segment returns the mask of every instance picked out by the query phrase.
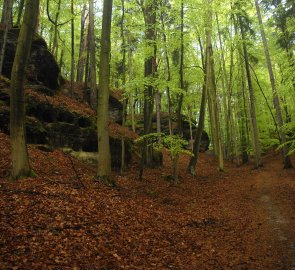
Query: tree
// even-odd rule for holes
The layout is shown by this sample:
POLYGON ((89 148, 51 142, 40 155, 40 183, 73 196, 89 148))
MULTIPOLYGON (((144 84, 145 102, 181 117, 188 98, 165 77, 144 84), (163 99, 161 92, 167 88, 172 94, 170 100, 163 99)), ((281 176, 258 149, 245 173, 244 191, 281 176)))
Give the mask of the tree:
POLYGON ((110 66, 110 61, 111 43, 110 39, 111 31, 112 6, 113 2, 112 0, 104 0, 103 9, 103 18, 102 22, 101 43, 100 62, 99 71, 99 89, 98 96, 97 119, 98 147, 98 157, 97 178, 101 181, 107 185, 115 185, 111 177, 111 160, 109 140, 108 124, 109 100, 110 66))
POLYGON ((22 15, 25 1, 24 0, 20 0, 18 10, 17 22, 16 25, 19 26, 20 26, 21 22, 22 15))
MULTIPOLYGON (((97 104, 97 95, 96 78, 96 74, 95 45, 94 24, 94 11, 93 0, 89 0, 89 33, 88 31, 89 41, 88 47, 89 53, 89 57, 90 73, 89 71, 90 79, 90 104, 92 108, 95 108, 97 104)), ((88 72, 87 69, 86 72, 88 72)))
POLYGON ((31 173, 26 145, 25 124, 25 102, 23 85, 24 83, 24 76, 25 70, 28 60, 30 54, 31 46, 34 34, 34 27, 36 23, 39 7, 39 0, 27 0, 25 8, 24 21, 20 31, 11 76, 11 87, 10 110, 10 133, 12 152, 11 151, 12 161, 12 179, 17 179, 21 177, 29 176, 31 173))
POLYGON ((255 102, 255 98, 252 80, 251 75, 248 52, 246 42, 245 23, 241 15, 238 15, 238 19, 239 21, 242 38, 243 53, 245 66, 248 85, 248 87, 250 98, 250 108, 252 129, 253 139, 253 143, 255 162, 255 168, 258 168, 261 164, 261 159, 260 161, 261 155, 259 141, 258 127, 257 122, 256 113, 255 102))
POLYGON ((10 28, 11 28, 13 24, 13 17, 12 13, 13 1, 11 0, 4 0, 3 5, 1 21, 1 24, 7 25, 9 29, 10 28))
POLYGON ((5 0, 4 2, 2 16, 1 22, 4 26, 3 33, 3 40, 0 55, 0 74, 2 74, 2 72, 4 57, 7 40, 8 31, 12 26, 12 13, 13 1, 11 0, 5 0))
POLYGON ((86 15, 86 2, 83 3, 83 4, 81 16, 81 21, 80 40, 80 44, 78 61, 77 66, 77 82, 78 82, 82 83, 85 66, 85 60, 87 38, 86 37, 85 31, 88 27, 88 19, 89 17, 87 13, 86 15))
MULTIPOLYGON (((144 69, 145 77, 147 80, 144 91, 144 134, 146 135, 151 132, 152 124, 152 116, 154 104, 154 87, 152 81, 155 76, 157 66, 156 62, 156 9, 157 5, 156 0, 149 1, 145 3, 141 0, 140 4, 142 9, 145 25, 145 38, 147 45, 150 49, 150 53, 146 56, 144 64, 144 69)), ((149 165, 152 163, 153 155, 151 146, 148 146, 148 142, 145 142, 144 150, 143 151, 144 163, 149 165)))
POLYGON ((71 17, 72 15, 71 22, 71 87, 70 85, 71 89, 70 91, 72 99, 74 96, 74 86, 75 68, 75 38, 74 21, 74 0, 71 0, 71 17))
POLYGON ((212 0, 208 0, 208 10, 207 19, 208 27, 206 33, 206 88, 208 100, 211 128, 214 145, 216 151, 218 156, 218 169, 222 172, 224 169, 223 154, 222 147, 222 143, 220 129, 219 117, 217 100, 216 93, 216 87, 214 65, 213 53, 212 42, 212 0))
MULTIPOLYGON (((273 94, 273 101, 276 112, 277 119, 279 128, 280 140, 281 144, 286 144, 286 137, 285 133, 282 131, 283 125, 283 118, 279 99, 277 91, 277 88, 275 79, 271 60, 267 41, 263 25, 262 20, 260 9, 260 7, 257 0, 255 0, 255 3, 257 14, 258 19, 260 27, 261 35, 263 43, 264 50, 267 66, 273 94)), ((290 157, 289 155, 288 157, 288 150, 287 145, 286 145, 282 148, 282 152, 284 161, 284 168, 293 168, 292 163, 290 157)))

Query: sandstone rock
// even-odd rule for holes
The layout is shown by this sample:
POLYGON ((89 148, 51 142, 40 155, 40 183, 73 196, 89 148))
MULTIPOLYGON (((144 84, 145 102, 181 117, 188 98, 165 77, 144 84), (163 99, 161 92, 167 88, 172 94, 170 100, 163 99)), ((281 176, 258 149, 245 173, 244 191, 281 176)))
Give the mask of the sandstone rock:
MULTIPOLYGON (((35 35, 32 45, 29 61, 26 72, 26 76, 27 80, 31 83, 37 84, 41 84, 51 89, 57 90, 60 86, 61 80, 60 69, 53 56, 48 50, 47 45, 45 41, 41 36, 35 35)), ((6 77, 10 78, 14 58, 16 50, 17 42, 20 30, 19 28, 13 28, 8 31, 7 42, 5 49, 5 54, 2 74, 6 76, 6 77)), ((3 30, 0 30, 0 36, 4 35, 3 34, 3 30)), ((0 47, 2 47, 1 41, 0 39, 0 47)))

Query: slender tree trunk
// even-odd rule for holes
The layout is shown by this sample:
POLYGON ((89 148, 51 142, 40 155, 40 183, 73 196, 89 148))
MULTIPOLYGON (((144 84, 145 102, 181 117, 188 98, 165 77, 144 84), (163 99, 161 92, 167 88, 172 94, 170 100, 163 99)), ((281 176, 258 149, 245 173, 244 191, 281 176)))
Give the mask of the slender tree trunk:
MULTIPOLYGON (((198 160, 202 134, 204 129, 205 118, 206 112, 207 92, 206 85, 207 78, 206 77, 207 69, 206 67, 207 59, 204 60, 204 56, 202 43, 200 37, 198 38, 199 42, 202 60, 202 64, 204 72, 204 80, 202 90, 202 96, 200 109, 199 114, 198 125, 196 133, 194 138, 193 149, 193 155, 191 158, 187 169, 189 173, 193 174, 191 175, 196 175, 196 171, 195 168, 198 160)), ((207 51, 206 54, 207 56, 207 51)))
POLYGON ((21 24, 21 20, 23 11, 24 5, 25 0, 20 0, 18 10, 17 22, 17 26, 20 26, 21 24))
POLYGON ((206 52, 206 86, 207 90, 208 100, 210 111, 210 118, 212 133, 212 137, 215 138, 215 148, 217 153, 218 159, 218 168, 220 171, 224 171, 224 163, 223 158, 222 143, 220 129, 219 116, 216 92, 215 76, 214 67, 213 53, 212 44, 212 0, 208 0, 208 29, 206 32, 207 47, 206 52))
POLYGON ((1 24, 9 26, 8 27, 8 28, 12 28, 13 24, 13 18, 12 14, 13 0, 4 0, 3 5, 2 13, 1 24))
MULTIPOLYGON (((181 28, 180 38, 181 42, 180 47, 180 56, 179 75, 179 85, 181 90, 184 91, 184 74, 183 70, 184 64, 184 5, 183 0, 181 0, 181 24, 180 28, 181 28)), ((182 136, 183 131, 182 122, 182 111, 183 97, 183 93, 181 93, 178 98, 177 115, 177 125, 178 133, 182 136)))
MULTIPOLYGON (((132 64, 132 55, 131 42, 130 33, 128 30, 128 69, 129 81, 131 81, 133 77, 132 64)), ((135 110, 134 105, 135 103, 133 93, 132 95, 131 93, 130 104, 131 117, 132 129, 134 133, 136 129, 135 124, 135 110)))
MULTIPOLYGON (((166 69, 167 79, 166 77, 167 82, 169 82, 171 81, 171 77, 170 64, 168 50, 167 41, 167 37, 165 33, 165 25, 164 23, 163 16, 161 16, 162 29, 163 33, 164 49, 165 59, 166 69)), ((173 132, 172 130, 171 111, 171 106, 170 89, 168 85, 166 89, 167 97, 167 101, 168 115, 169 133, 171 136, 173 132)))
POLYGON ((202 95, 201 105, 200 109, 199 118, 197 130, 194 138, 193 149, 193 155, 190 160, 188 167, 188 172, 195 176, 196 173, 195 168, 197 163, 201 141, 202 134, 204 129, 205 116, 206 112, 207 92, 206 86, 205 83, 206 79, 206 75, 205 74, 202 95))
POLYGON ((99 74, 99 91, 98 95, 97 118, 97 124, 98 146, 98 157, 97 178, 105 184, 108 185, 113 186, 114 182, 111 178, 111 160, 109 140, 108 124, 109 100, 110 67, 111 40, 110 41, 111 30, 112 8, 113 0, 104 0, 101 39, 100 65, 99 74))
POLYGON ((223 75, 221 79, 222 79, 223 93, 224 91, 223 99, 224 111, 225 133, 225 144, 226 144, 224 153, 226 158, 230 156, 232 153, 232 136, 231 129, 232 125, 231 109, 230 102, 231 98, 230 91, 230 84, 228 80, 227 70, 226 69, 224 52, 221 34, 219 24, 218 14, 216 14, 216 19, 218 34, 221 58, 222 69, 223 75))
POLYGON ((74 0, 71 0, 71 17, 72 15, 71 22, 71 90, 70 88, 71 97, 74 98, 74 86, 75 68, 75 40, 74 23, 74 0))
POLYGON ((83 4, 83 5, 81 17, 81 22, 80 41, 79 56, 77 66, 77 82, 78 82, 82 83, 83 79, 85 64, 85 55, 87 39, 85 33, 85 29, 87 29, 87 20, 88 16, 86 13, 86 3, 83 4))
MULTIPOLYGON (((89 71, 90 54, 90 23, 89 21, 87 32, 87 36, 86 55, 85 72, 84 87, 87 88, 88 88, 89 81, 89 77, 90 69, 89 71)), ((89 103, 90 105, 90 101, 91 93, 90 94, 89 100, 87 100, 89 103)))
POLYGON ((21 177, 25 177, 31 174, 26 144, 25 123, 25 99, 23 86, 24 82, 24 76, 25 70, 28 60, 30 54, 31 46, 34 34, 34 27, 37 19, 39 4, 39 0, 27 0, 26 3, 24 18, 24 22, 21 28, 18 40, 15 57, 12 69, 11 78, 10 116, 10 133, 12 152, 11 151, 12 163, 12 179, 17 179, 21 177))
MULTIPOLYGON (((126 80, 126 46, 124 29, 125 13, 125 0, 121 0, 122 9, 121 24, 121 28, 122 48, 122 56, 123 54, 122 61, 122 80, 123 88, 125 88, 126 80)), ((123 135, 121 138, 121 164, 120 173, 123 174, 125 170, 125 141, 123 135)), ((126 98, 124 98, 123 103, 122 122, 122 126, 126 125, 125 124, 126 119, 126 112, 127 102, 126 98)))
POLYGON ((12 0, 5 0, 3 8, 2 20, 0 21, 2 22, 4 26, 3 35, 3 40, 0 55, 0 74, 2 74, 3 65, 5 54, 6 45, 7 41, 8 30, 12 27, 11 21, 11 17, 13 2, 12 0))
POLYGON ((254 91, 252 83, 251 75, 250 70, 248 55, 247 47, 245 42, 246 38, 241 16, 239 16, 239 20, 242 37, 243 43, 243 48, 245 64, 246 72, 247 76, 248 86, 250 98, 250 103, 251 109, 250 111, 251 115, 251 119, 253 138, 254 157, 255 159, 255 168, 258 168, 261 164, 260 157, 261 155, 260 150, 259 139, 257 121, 256 117, 255 100, 254 91))
POLYGON ((51 19, 49 11, 49 0, 47 0, 47 8, 46 6, 47 11, 47 15, 49 20, 53 25, 53 38, 52 47, 50 46, 52 53, 53 54, 56 59, 58 55, 58 23, 60 12, 61 4, 61 0, 58 0, 57 7, 57 9, 54 20, 52 19, 51 19))
MULTIPOLYGON (((282 130, 283 125, 284 125, 282 113, 281 109, 275 80, 274 76, 273 71, 268 45, 265 34, 260 11, 260 8, 257 0, 255 0, 255 3, 257 14, 258 19, 260 27, 264 50, 269 75, 272 89, 273 97, 273 101, 276 112, 276 115, 279 128, 280 140, 282 144, 286 143, 286 136, 284 132, 282 130)), ((292 166, 291 160, 289 155, 288 157, 288 148, 289 147, 285 146, 282 148, 282 152, 284 161, 284 167, 285 169, 294 167, 292 166)))
POLYGON ((96 55, 95 50, 95 46, 94 25, 94 11, 93 0, 89 0, 89 34, 88 32, 89 38, 89 60, 90 80, 90 104, 92 108, 96 108, 97 102, 97 96, 96 77, 96 64, 95 55, 96 55))
POLYGON ((62 71, 64 64, 63 60, 64 62, 64 48, 63 46, 61 50, 60 57, 59 66, 61 70, 62 71))
MULTIPOLYGON (((157 133, 160 134, 161 132, 161 97, 159 91, 157 90, 155 95, 156 101, 156 121, 157 133)), ((159 138, 160 140, 160 137, 159 138)))
MULTIPOLYGON (((149 47, 153 48, 154 53, 153 56, 149 56, 145 61, 145 78, 154 78, 156 71, 156 57, 155 59, 156 51, 156 43, 155 45, 156 37, 156 31, 155 27, 156 21, 156 1, 154 0, 142 5, 142 7, 145 23, 145 35, 146 41, 149 47)), ((152 124, 152 116, 154 104, 154 89, 153 85, 149 84, 145 86, 144 95, 144 134, 148 134, 151 132, 152 124)), ((144 158, 144 164, 151 165, 153 161, 152 147, 149 145, 148 141, 145 141, 144 153, 142 153, 144 158)))

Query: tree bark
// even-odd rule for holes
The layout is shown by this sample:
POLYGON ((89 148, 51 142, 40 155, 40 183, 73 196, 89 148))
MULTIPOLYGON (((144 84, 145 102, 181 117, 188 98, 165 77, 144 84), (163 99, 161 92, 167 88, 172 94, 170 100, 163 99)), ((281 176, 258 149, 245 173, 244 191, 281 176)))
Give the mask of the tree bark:
POLYGON ((71 0, 71 17, 72 15, 71 22, 71 81, 70 92, 72 99, 74 96, 74 86, 75 68, 75 42, 74 17, 74 0, 71 0))
POLYGON ((8 27, 8 28, 12 28, 13 24, 13 16, 12 14, 13 0, 4 0, 3 5, 1 21, 1 24, 9 26, 8 27))
POLYGON ((108 124, 109 100, 110 67, 111 40, 110 41, 111 30, 112 8, 113 0, 104 0, 103 9, 102 29, 101 40, 100 64, 99 75, 99 91, 98 96, 97 119, 98 150, 98 157, 97 178, 105 184, 110 186, 114 186, 114 182, 111 178, 111 160, 109 140, 108 124))
MULTIPOLYGON (((204 72, 204 80, 202 90, 202 96, 200 109, 199 114, 198 125, 196 133, 194 138, 193 149, 193 155, 191 158, 187 169, 190 174, 195 175, 196 175, 196 171, 195 168, 198 160, 202 134, 203 133, 205 120, 206 110, 207 95, 206 82, 207 81, 206 77, 207 67, 206 69, 207 57, 204 61, 204 56, 202 43, 200 37, 198 38, 199 42, 202 60, 202 65, 204 72)), ((207 51, 206 54, 207 56, 207 51)))
POLYGON ((12 0, 5 0, 3 8, 3 11, 1 23, 3 23, 4 27, 3 34, 3 40, 0 55, 0 74, 2 74, 3 65, 5 54, 6 45, 7 41, 8 30, 12 27, 11 18, 11 17, 13 2, 12 0))
POLYGON ((97 102, 97 95, 96 76, 96 64, 95 56, 96 54, 95 49, 95 45, 94 24, 94 11, 93 0, 89 0, 89 34, 88 32, 89 38, 89 67, 90 87, 90 104, 92 108, 96 108, 97 102))
POLYGON ((79 56, 77 66, 77 82, 83 83, 83 78, 85 67, 85 60, 86 47, 87 39, 85 34, 88 24, 87 22, 88 14, 86 14, 86 3, 83 4, 83 5, 81 17, 81 22, 80 41, 79 56))
MULTIPOLYGON (((121 26, 122 50, 122 79, 123 89, 125 89, 126 79, 126 46, 124 29, 125 11, 125 0, 121 0, 122 10, 121 22, 121 26)), ((125 141, 123 135, 121 138, 121 164, 120 173, 123 174, 125 170, 125 141)), ((122 126, 125 126, 126 116, 127 100, 125 96, 123 102, 122 122, 122 126)))
MULTIPOLYGON (((182 92, 183 90, 184 92, 184 74, 183 70, 184 66, 184 5, 183 0, 181 0, 181 16, 180 35, 180 43, 181 41, 180 48, 180 55, 179 74, 179 86, 182 92)), ((183 131, 182 120, 182 114, 183 96, 183 92, 178 95, 177 114, 177 127, 179 135, 182 136, 183 131)))
POLYGON ((224 171, 224 163, 223 158, 222 143, 220 129, 219 116, 217 100, 216 93, 216 88, 214 66, 213 54, 212 41, 212 0, 208 0, 208 16, 207 14, 208 25, 206 33, 206 74, 206 85, 208 100, 209 107, 212 136, 215 139, 213 140, 215 144, 214 146, 218 157, 218 168, 220 171, 224 171))
POLYGON ((23 11, 24 5, 25 0, 20 0, 19 6, 18 9, 17 25, 18 26, 20 26, 21 22, 22 15, 23 11))
POLYGON ((248 52, 246 44, 246 38, 241 16, 238 17, 239 20, 242 37, 243 45, 242 43, 243 49, 246 72, 247 77, 248 87, 250 98, 250 108, 252 129, 253 141, 254 154, 255 162, 255 168, 257 168, 261 166, 261 162, 260 158, 261 158, 260 148, 259 141, 258 128, 256 116, 255 101, 254 91, 252 83, 251 75, 248 56, 248 52))
MULTIPOLYGON (((145 77, 151 80, 155 77, 156 69, 156 43, 155 45, 156 37, 156 31, 155 27, 156 21, 156 13, 155 11, 157 6, 155 0, 152 0, 145 4, 144 5, 142 0, 141 5, 144 17, 145 25, 145 38, 148 46, 152 48, 154 52, 152 56, 148 56, 145 60, 145 77)), ((151 132, 152 122, 152 116, 154 104, 154 93, 155 91, 153 85, 149 83, 145 86, 144 93, 144 134, 146 135, 151 132)), ((144 165, 151 165, 153 161, 152 148, 146 140, 145 142, 144 153, 141 154, 144 158, 144 165)))
MULTIPOLYGON (((281 144, 287 143, 286 142, 286 136, 284 132, 282 130, 283 125, 284 125, 282 113, 279 99, 277 91, 276 83, 273 71, 272 64, 268 47, 268 45, 266 37, 264 30, 261 14, 259 5, 257 0, 255 0, 255 3, 257 14, 258 19, 260 27, 261 35, 263 43, 264 50, 267 66, 273 94, 273 101, 276 112, 276 115, 279 128, 280 140, 281 144)), ((291 160, 289 155, 288 157, 288 147, 285 145, 282 149, 283 158, 284 162, 284 167, 285 169, 294 167, 292 166, 291 160)))
POLYGON ((34 34, 34 27, 36 23, 39 7, 39 0, 27 0, 25 9, 24 22, 21 28, 18 40, 15 57, 12 69, 11 78, 10 116, 10 133, 12 152, 11 151, 12 161, 12 171, 11 173, 12 179, 29 176, 31 173, 26 145, 25 122, 25 99, 23 86, 24 82, 24 76, 25 70, 28 60, 30 54, 31 46, 34 34))

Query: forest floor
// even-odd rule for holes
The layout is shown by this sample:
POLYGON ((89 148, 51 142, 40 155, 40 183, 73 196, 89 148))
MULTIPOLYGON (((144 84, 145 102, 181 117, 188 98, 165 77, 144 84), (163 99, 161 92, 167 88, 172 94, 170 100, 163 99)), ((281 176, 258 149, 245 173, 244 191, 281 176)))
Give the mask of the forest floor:
POLYGON ((295 269, 295 170, 283 170, 280 155, 272 152, 263 157, 264 166, 254 171, 250 165, 239 167, 227 162, 224 174, 217 171, 214 158, 206 153, 201 154, 198 166, 198 175, 194 178, 185 172, 189 157, 183 156, 180 161, 180 184, 174 185, 165 180, 165 176, 169 175, 171 163, 169 157, 165 156, 163 168, 145 169, 143 181, 137 181, 138 169, 136 163, 131 165, 124 176, 114 175, 118 185, 116 188, 109 188, 93 181, 95 168, 86 165, 66 155, 60 151, 44 152, 33 146, 29 146, 30 162, 38 177, 25 179, 13 183, 8 181, 10 166, 9 138, 0 132, 0 269, 170 269, 295 269))

